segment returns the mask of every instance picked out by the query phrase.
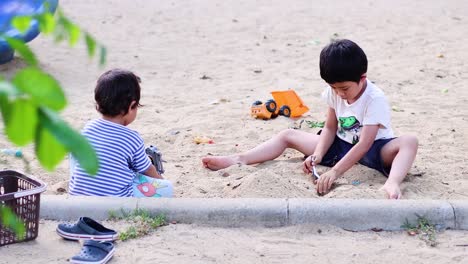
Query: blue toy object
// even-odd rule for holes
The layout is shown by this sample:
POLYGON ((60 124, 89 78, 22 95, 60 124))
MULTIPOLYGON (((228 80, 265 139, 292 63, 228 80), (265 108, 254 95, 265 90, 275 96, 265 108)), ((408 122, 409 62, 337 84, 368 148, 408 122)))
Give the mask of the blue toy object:
POLYGON ((5 40, 3 36, 19 39, 28 42, 35 38, 39 33, 39 24, 37 20, 33 19, 30 24, 29 29, 23 33, 20 32, 11 25, 11 20, 14 16, 21 15, 29 16, 42 14, 45 12, 55 12, 58 4, 58 0, 0 0, 0 64, 4 64, 12 60, 14 55, 14 51, 5 40))

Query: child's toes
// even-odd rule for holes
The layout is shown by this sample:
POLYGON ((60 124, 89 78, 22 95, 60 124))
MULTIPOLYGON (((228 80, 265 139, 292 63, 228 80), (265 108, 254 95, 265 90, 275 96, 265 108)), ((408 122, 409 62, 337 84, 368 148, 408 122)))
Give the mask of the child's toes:
POLYGON ((400 195, 396 193, 392 193, 394 194, 389 194, 389 199, 399 199, 400 197, 400 195))
POLYGON ((387 199, 400 199, 401 197, 401 192, 398 186, 388 186, 384 185, 384 186, 379 189, 383 191, 384 191, 385 195, 387 199))

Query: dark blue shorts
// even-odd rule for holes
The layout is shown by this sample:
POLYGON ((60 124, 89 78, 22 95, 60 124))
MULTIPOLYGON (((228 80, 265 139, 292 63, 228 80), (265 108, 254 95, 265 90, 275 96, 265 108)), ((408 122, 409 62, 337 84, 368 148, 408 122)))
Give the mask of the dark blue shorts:
MULTIPOLYGON (((389 142, 395 138, 389 139, 381 139, 374 141, 374 142, 369 150, 361 160, 358 162, 363 165, 376 170, 382 173, 388 177, 390 171, 390 167, 385 167, 383 161, 381 157, 381 150, 384 145, 389 142)), ((347 142, 335 136, 335 140, 323 158, 320 164, 321 165, 329 167, 332 167, 342 159, 354 145, 347 142)))

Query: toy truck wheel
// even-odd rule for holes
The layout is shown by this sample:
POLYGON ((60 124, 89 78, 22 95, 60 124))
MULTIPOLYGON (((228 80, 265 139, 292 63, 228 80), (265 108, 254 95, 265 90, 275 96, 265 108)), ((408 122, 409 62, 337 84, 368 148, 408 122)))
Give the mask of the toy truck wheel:
POLYGON ((251 105, 255 106, 263 104, 261 103, 263 102, 258 100, 256 101, 251 105))
POLYGON ((271 99, 265 102, 266 109, 270 112, 273 113, 276 111, 277 106, 276 102, 272 99, 271 99))
POLYGON ((279 111, 279 114, 284 116, 286 117, 290 117, 291 115, 291 111, 289 106, 285 105, 281 106, 281 107, 279 111))

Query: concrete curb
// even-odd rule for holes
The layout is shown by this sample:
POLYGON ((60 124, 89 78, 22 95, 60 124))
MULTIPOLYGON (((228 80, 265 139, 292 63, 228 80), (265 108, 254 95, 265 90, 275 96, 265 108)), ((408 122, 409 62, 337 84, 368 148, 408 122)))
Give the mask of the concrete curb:
POLYGON ((418 216, 423 216, 440 229, 459 229, 468 230, 468 200, 447 201, 429 200, 361 200, 339 199, 251 198, 224 199, 220 198, 182 198, 164 199, 136 198, 94 197, 81 197, 46 195, 42 195, 40 217, 44 219, 64 221, 74 221, 81 216, 88 216, 98 220, 108 219, 110 211, 118 215, 138 209, 147 210, 153 214, 164 214, 168 221, 182 223, 221 227, 250 227, 254 226, 275 227, 304 224, 330 224, 347 230, 358 231, 375 229, 382 230, 402 230, 401 225, 407 220, 414 225, 418 216))
POLYGON ((448 201, 424 200, 401 200, 399 201, 391 200, 329 200, 289 199, 289 212, 289 224, 305 224, 313 222, 315 223, 335 225, 347 230, 359 231, 375 229, 380 230, 400 230, 402 225, 408 220, 412 225, 417 222, 418 215, 423 216, 436 226, 439 229, 455 229, 455 219, 454 210, 448 201))

